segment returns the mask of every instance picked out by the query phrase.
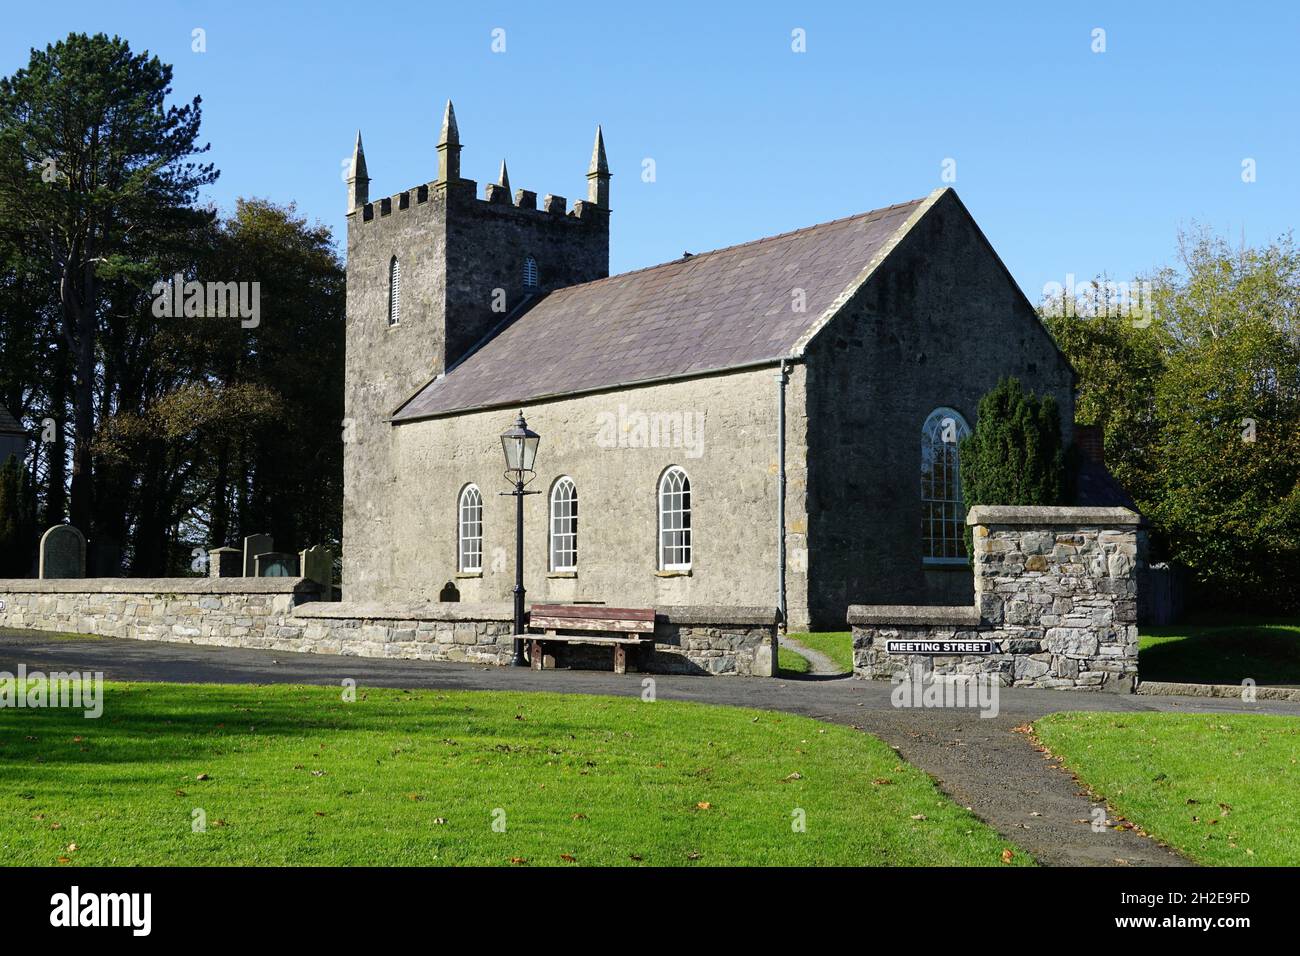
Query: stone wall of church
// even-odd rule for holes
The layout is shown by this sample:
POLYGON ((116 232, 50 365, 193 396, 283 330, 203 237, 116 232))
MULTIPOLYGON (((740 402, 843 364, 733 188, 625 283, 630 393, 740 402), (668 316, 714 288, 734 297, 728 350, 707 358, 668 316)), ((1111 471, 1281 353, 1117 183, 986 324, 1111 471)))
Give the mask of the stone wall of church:
POLYGON ((585 203, 567 215, 565 200, 551 196, 550 208, 539 208, 535 194, 521 190, 511 202, 502 191, 492 203, 476 196, 477 183, 463 178, 450 187, 433 182, 369 203, 348 216, 346 372, 345 376, 343 586, 349 595, 368 598, 381 595, 390 568, 388 543, 400 532, 408 517, 394 508, 393 488, 400 482, 395 431, 386 419, 432 378, 459 359, 524 300, 523 263, 528 255, 537 261, 541 291, 603 277, 608 273, 608 212, 585 203), (396 256, 401 270, 401 314, 399 323, 389 325, 390 262, 396 256))
MULTIPOLYGON (((505 665, 512 659, 514 630, 511 604, 501 602, 486 604, 409 602, 340 603, 319 600, 319 584, 302 578, 197 578, 141 579, 102 579, 0 580, 0 627, 143 640, 282 651, 505 665)), ((634 666, 644 672, 713 675, 773 676, 777 658, 777 617, 771 608, 715 607, 661 608, 656 616, 654 644, 633 655, 634 666)), ((547 646, 562 666, 612 670, 612 650, 557 642, 547 646)))
MULTIPOLYGON (((524 410, 530 426, 542 436, 533 489, 542 492, 525 499, 525 584, 530 602, 602 602, 618 606, 777 606, 777 450, 778 386, 775 366, 751 370, 530 404, 524 410), (665 470, 674 464, 686 470, 692 487, 693 562, 690 571, 662 571, 658 561, 658 485, 665 470), (574 480, 578 498, 578 571, 557 573, 549 567, 548 512, 550 490, 562 475, 574 480)), ((514 583, 515 501, 506 491, 499 434, 512 424, 516 410, 504 408, 403 424, 393 428, 399 479, 386 489, 392 510, 404 519, 388 528, 383 541, 370 539, 371 554, 351 557, 382 571, 368 576, 364 600, 437 600, 445 593, 469 603, 509 601, 514 583), (479 486, 483 503, 483 566, 481 572, 458 571, 457 506, 461 490, 471 481, 479 486)), ((802 404, 803 369, 794 368, 787 386, 787 526, 791 550, 787 588, 792 626, 806 625, 806 554, 800 548, 807 521, 801 507, 805 490, 806 422, 802 404)), ((345 599, 353 600, 353 582, 345 580, 345 599)))
POLYGON ((1000 685, 1133 692, 1138 678, 1137 612, 1139 515, 1121 508, 984 507, 972 508, 968 520, 973 527, 975 602, 961 607, 890 606, 852 606, 848 612, 853 634, 855 675, 878 679, 893 679, 917 671, 923 676, 993 676, 1000 685), (903 653, 913 647, 925 652, 903 653))
POLYGON ((974 427, 979 399, 1003 376, 1016 375, 1028 389, 1056 396, 1067 433, 1073 420, 1072 376, 1068 364, 956 195, 946 191, 842 311, 808 347, 808 496, 810 573, 815 583, 811 616, 816 625, 842 627, 845 606, 853 602, 895 604, 964 604, 971 600, 974 585, 967 565, 927 566, 922 561, 920 460, 922 424, 933 410, 947 405, 974 427))

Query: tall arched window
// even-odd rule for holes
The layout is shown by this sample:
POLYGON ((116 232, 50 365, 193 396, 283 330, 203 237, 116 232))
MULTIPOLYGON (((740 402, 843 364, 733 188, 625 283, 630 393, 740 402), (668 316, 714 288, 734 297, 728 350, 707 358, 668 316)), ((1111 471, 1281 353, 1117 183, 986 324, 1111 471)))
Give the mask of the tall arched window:
POLYGON ((464 572, 482 572, 483 531, 482 520, 482 498, 478 488, 471 484, 464 488, 460 496, 458 510, 458 537, 459 571, 464 572))
POLYGON ((692 562, 691 513, 691 486, 686 471, 674 465, 663 474, 659 487, 659 562, 661 570, 674 571, 690 570, 692 562))
POLYGON ((959 457, 959 442, 971 431, 964 418, 952 408, 942 407, 931 412, 923 424, 921 448, 921 491, 922 505, 921 526, 923 562, 933 564, 966 562, 964 534, 966 512, 961 495, 959 457))
POLYGON ((575 483, 567 476, 557 480, 552 489, 550 501, 550 567, 553 572, 576 572, 578 553, 577 549, 578 503, 575 483))
POLYGON ((539 284, 539 274, 537 262, 533 257, 527 256, 524 261, 522 274, 523 286, 527 289, 531 289, 536 288, 539 284))
POLYGON ((388 319, 388 324, 392 326, 400 323, 401 311, 401 272, 399 260, 394 256, 390 261, 388 319))

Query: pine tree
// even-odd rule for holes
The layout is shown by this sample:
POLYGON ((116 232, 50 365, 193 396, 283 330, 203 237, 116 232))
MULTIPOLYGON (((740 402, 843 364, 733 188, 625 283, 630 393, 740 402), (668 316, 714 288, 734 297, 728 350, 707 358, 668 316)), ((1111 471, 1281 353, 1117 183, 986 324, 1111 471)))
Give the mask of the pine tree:
MULTIPOLYGON (((975 428, 960 444, 961 478, 963 501, 967 508, 982 504, 999 505, 1057 505, 1064 501, 1066 468, 1059 411, 1054 396, 1048 395, 1039 398, 1025 391, 1015 377, 1001 379, 996 387, 981 399, 975 428)), ((972 554, 967 531, 967 552, 972 554)))
POLYGON ((0 468, 0 578, 12 578, 23 577, 29 574, 34 543, 34 526, 25 478, 25 472, 17 456, 11 456, 0 468))

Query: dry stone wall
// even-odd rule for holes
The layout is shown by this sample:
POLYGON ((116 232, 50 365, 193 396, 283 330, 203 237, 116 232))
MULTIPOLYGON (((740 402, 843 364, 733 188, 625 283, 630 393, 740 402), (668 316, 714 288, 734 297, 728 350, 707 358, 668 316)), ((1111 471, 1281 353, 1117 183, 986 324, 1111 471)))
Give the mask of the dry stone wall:
MULTIPOLYGON (((301 652, 506 665, 512 657, 514 627, 510 603, 348 603, 320 601, 321 585, 305 578, 260 578, 112 579, 0 580, 0 628, 66 632, 123 638, 301 652)), ((656 617, 655 646, 638 660, 639 669, 649 672, 773 676, 777 664, 777 612, 760 608, 692 607, 661 609, 656 617)), ((610 669, 613 663, 609 647, 570 646, 554 644, 562 665, 610 669)))
POLYGON ((887 680, 914 667, 929 675, 995 675, 1001 685, 1133 692, 1138 678, 1137 607, 1139 515, 1122 508, 983 507, 972 508, 967 522, 973 528, 975 604, 961 607, 853 606, 848 611, 853 633, 855 675, 887 680))

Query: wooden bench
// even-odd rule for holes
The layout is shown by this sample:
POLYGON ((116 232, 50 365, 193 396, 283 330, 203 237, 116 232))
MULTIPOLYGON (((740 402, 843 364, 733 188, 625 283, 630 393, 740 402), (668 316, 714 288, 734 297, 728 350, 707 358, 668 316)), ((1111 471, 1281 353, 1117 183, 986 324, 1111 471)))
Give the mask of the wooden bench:
POLYGON ((534 636, 530 643, 530 659, 533 669, 542 671, 546 642, 558 642, 612 646, 614 654, 614 673, 626 674, 627 646, 637 647, 648 641, 652 646, 655 621, 655 609, 612 608, 601 605, 535 605, 531 611, 529 629, 544 631, 544 636, 534 636))

